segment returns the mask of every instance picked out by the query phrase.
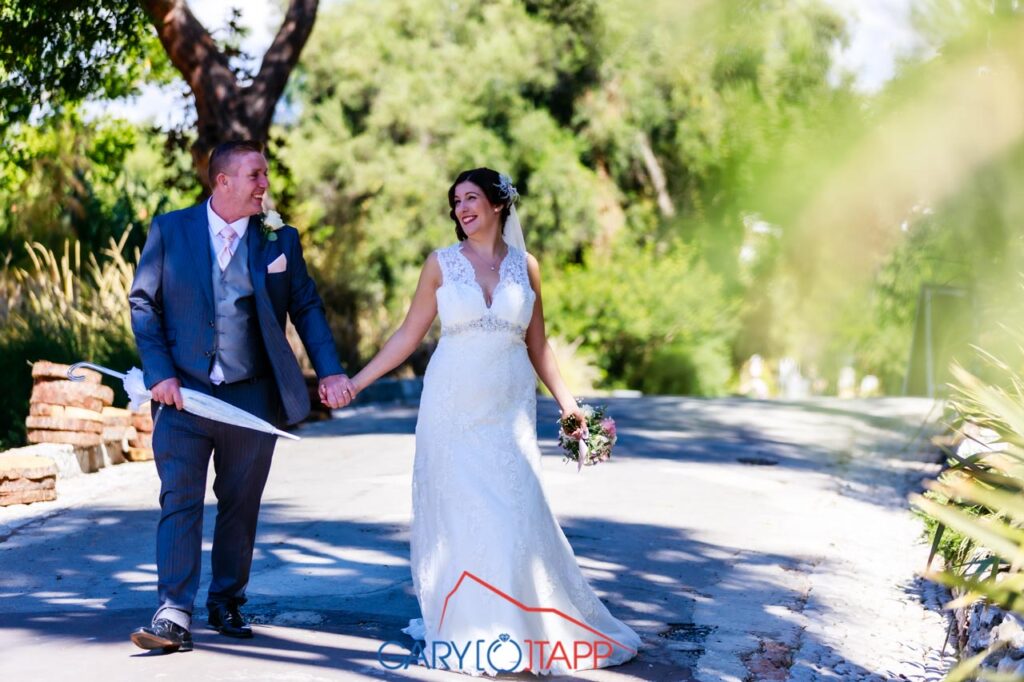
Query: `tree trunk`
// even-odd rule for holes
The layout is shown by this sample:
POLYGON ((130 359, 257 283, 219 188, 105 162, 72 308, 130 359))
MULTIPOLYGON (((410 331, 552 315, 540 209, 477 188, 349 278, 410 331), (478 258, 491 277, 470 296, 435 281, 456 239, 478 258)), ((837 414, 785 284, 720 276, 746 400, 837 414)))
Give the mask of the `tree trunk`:
POLYGON ((663 217, 668 218, 674 217, 676 213, 675 207, 667 188, 666 178, 662 169, 647 137, 643 132, 639 131, 636 136, 637 144, 656 196, 658 207, 663 217))
POLYGON ((182 75, 193 93, 197 115, 196 139, 191 149, 195 171, 203 187, 203 195, 209 194, 210 184, 207 174, 209 153, 217 145, 227 140, 247 139, 266 143, 275 107, 313 27, 320 0, 290 0, 284 20, 271 46, 265 54, 259 71, 251 84, 242 86, 229 66, 229 59, 218 47, 208 32, 190 11, 185 0, 139 0, 157 30, 158 36, 171 61, 182 75))

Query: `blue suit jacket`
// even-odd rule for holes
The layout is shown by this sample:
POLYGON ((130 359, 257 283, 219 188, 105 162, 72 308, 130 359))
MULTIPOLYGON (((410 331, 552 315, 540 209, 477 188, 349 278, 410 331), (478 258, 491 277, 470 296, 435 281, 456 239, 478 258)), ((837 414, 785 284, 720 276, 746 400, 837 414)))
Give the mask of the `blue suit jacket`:
MULTIPOLYGON (((205 203, 155 217, 136 270, 129 298, 132 327, 142 362, 147 388, 174 376, 185 386, 210 393, 209 375, 215 346, 214 307, 212 285, 212 249, 205 203)), ((296 424, 309 414, 310 402, 303 375, 285 336, 286 315, 291 317, 319 378, 343 372, 325 316, 323 304, 307 271, 297 230, 289 225, 278 230, 275 242, 262 235, 258 216, 251 217, 247 228, 248 258, 260 330, 281 399, 287 423, 296 424), (280 273, 267 273, 267 266, 283 253, 287 260, 287 269, 280 273)))

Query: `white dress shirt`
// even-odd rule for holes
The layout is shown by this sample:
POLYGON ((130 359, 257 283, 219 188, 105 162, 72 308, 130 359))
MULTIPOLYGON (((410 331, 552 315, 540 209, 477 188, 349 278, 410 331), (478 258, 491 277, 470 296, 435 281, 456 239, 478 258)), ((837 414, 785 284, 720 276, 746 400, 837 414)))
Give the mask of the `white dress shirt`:
MULTIPOLYGON (((226 226, 231 228, 237 235, 230 246, 230 252, 233 257, 245 234, 250 217, 244 217, 229 224, 214 211, 211 200, 207 200, 207 215, 214 256, 222 251, 225 245, 225 241, 219 234, 226 226)), ((223 370, 216 358, 209 376, 212 383, 218 385, 224 382, 223 370)))

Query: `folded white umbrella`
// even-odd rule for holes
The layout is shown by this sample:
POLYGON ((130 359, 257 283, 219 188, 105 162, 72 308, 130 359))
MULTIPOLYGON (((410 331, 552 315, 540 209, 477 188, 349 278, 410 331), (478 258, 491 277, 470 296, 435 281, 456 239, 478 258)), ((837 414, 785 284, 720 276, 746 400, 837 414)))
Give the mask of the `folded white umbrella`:
MULTIPOLYGON (((272 424, 222 400, 194 390, 182 387, 183 410, 201 417, 294 440, 300 440, 299 437, 276 428, 272 424)), ((143 373, 140 369, 133 367, 126 373, 121 373, 87 362, 79 362, 70 366, 67 373, 68 379, 72 381, 82 381, 86 376, 74 374, 80 368, 89 368, 122 380, 124 388, 130 398, 130 409, 137 410, 147 401, 151 399, 151 393, 145 386, 143 373)))

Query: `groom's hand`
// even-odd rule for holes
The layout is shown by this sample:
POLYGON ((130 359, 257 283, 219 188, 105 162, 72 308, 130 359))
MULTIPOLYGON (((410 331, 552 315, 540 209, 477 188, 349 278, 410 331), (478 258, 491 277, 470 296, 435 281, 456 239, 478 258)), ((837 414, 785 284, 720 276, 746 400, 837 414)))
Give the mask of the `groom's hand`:
POLYGON ((341 374, 323 377, 319 383, 319 395, 323 404, 333 409, 345 407, 352 402, 357 392, 354 385, 346 375, 341 374))
POLYGON ((168 405, 173 405, 179 410, 183 409, 183 400, 180 389, 181 384, 178 378, 169 378, 158 383, 152 387, 151 392, 152 399, 160 403, 168 405))

